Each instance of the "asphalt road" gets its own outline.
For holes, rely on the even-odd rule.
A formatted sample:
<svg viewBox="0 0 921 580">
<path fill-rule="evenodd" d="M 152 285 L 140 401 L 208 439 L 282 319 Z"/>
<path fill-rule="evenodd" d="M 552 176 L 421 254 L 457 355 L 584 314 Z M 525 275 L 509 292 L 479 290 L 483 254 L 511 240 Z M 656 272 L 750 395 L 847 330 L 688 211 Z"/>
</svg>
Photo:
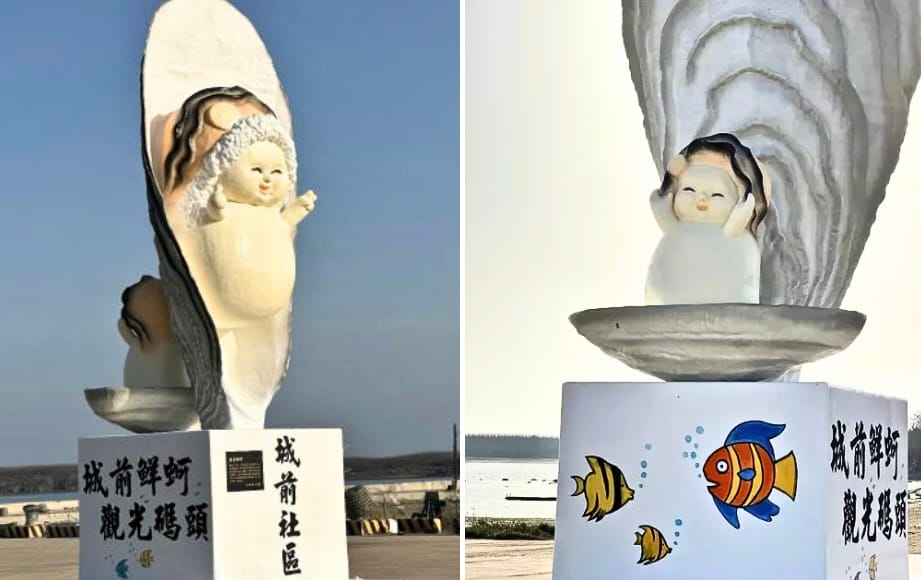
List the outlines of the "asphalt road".
<svg viewBox="0 0 921 580">
<path fill-rule="evenodd" d="M 410 580 L 414 579 L 457 580 L 460 576 L 460 536 L 441 536 L 407 535 L 384 537 L 348 537 L 348 547 L 351 577 L 357 576 L 365 580 Z M 0 539 L 0 580 L 76 580 L 78 572 L 78 539 Z"/>
</svg>

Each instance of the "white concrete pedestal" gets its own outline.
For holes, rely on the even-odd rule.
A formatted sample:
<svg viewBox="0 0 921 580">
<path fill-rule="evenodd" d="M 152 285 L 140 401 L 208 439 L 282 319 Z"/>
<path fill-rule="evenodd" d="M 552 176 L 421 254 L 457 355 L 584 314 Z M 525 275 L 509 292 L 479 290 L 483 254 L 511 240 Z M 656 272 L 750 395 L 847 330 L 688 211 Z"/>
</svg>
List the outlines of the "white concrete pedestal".
<svg viewBox="0 0 921 580">
<path fill-rule="evenodd" d="M 347 578 L 342 438 L 340 429 L 288 429 L 280 430 L 222 430 L 79 439 L 80 531 L 80 580 L 98 580 L 126 578 L 144 580 L 239 580 L 295 578 L 322 580 Z"/>
<path fill-rule="evenodd" d="M 563 391 L 554 569 L 555 580 L 737 578 L 749 580 L 804 579 L 907 580 L 907 402 L 814 383 L 568 383 Z M 737 473 L 725 491 L 712 493 L 708 479 L 718 480 Z M 728 504 L 756 500 L 760 489 L 770 490 L 767 503 L 758 502 L 735 508 Z M 758 450 L 765 439 L 771 448 L 768 457 Z M 714 494 L 733 500 L 718 507 Z M 795 490 L 790 486 L 793 462 L 796 469 Z"/>
</svg>

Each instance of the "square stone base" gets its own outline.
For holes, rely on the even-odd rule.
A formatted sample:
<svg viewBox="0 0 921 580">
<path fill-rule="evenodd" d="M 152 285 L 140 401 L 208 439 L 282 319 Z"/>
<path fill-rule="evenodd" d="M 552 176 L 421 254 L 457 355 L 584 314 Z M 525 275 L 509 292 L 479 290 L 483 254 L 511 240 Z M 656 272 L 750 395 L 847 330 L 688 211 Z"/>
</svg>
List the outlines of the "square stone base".
<svg viewBox="0 0 921 580">
<path fill-rule="evenodd" d="M 280 430 L 221 430 L 79 439 L 80 522 L 80 580 L 120 579 L 169 580 L 239 580 L 295 578 L 322 580 L 348 578 L 345 525 L 342 431 L 333 429 L 288 429 Z"/>
<path fill-rule="evenodd" d="M 554 580 L 736 578 L 775 580 L 779 578 L 907 580 L 907 402 L 813 383 L 568 383 L 563 391 L 554 569 Z"/>
</svg>

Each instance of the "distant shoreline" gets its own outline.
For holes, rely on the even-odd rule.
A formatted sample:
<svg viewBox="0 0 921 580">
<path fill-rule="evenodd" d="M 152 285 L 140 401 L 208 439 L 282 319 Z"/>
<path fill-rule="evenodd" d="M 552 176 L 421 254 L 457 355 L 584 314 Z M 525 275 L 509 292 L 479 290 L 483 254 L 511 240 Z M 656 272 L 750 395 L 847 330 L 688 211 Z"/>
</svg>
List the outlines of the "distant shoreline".
<svg viewBox="0 0 921 580">
<path fill-rule="evenodd" d="M 507 462 L 511 461 L 518 462 L 557 462 L 559 458 L 555 457 L 550 458 L 546 457 L 485 457 L 467 456 L 465 458 L 465 462 L 473 461 L 490 462 Z"/>
<path fill-rule="evenodd" d="M 487 459 L 557 460 L 559 452 L 559 441 L 558 437 L 515 435 L 476 434 L 467 434 L 465 438 L 465 451 L 468 459 L 476 458 Z"/>
</svg>

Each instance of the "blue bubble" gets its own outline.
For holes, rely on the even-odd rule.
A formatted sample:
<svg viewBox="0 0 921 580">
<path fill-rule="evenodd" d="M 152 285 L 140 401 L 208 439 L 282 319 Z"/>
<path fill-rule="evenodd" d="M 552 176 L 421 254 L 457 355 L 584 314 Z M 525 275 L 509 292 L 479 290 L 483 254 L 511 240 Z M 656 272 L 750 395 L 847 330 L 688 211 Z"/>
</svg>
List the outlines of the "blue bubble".
<svg viewBox="0 0 921 580">
<path fill-rule="evenodd" d="M 647 461 L 643 460 L 642 459 L 641 464 L 640 462 L 641 467 L 646 468 L 647 466 Z"/>
<path fill-rule="evenodd" d="M 686 452 L 683 452 L 682 456 L 685 458 L 689 457 L 689 453 L 685 451 Z"/>
<path fill-rule="evenodd" d="M 704 432 L 704 428 L 701 426 L 697 426 L 696 431 L 697 434 L 703 434 Z"/>
<path fill-rule="evenodd" d="M 699 447 L 698 443 L 694 443 L 694 448 L 696 449 L 700 448 Z"/>
<path fill-rule="evenodd" d="M 675 541 L 674 544 L 676 546 L 678 546 L 678 541 Z"/>
<path fill-rule="evenodd" d="M 675 537 L 680 537 L 680 533 L 679 531 L 675 531 L 674 534 Z"/>
<path fill-rule="evenodd" d="M 676 519 L 675 521 L 675 525 L 677 526 L 681 526 L 683 523 L 684 522 L 680 519 Z"/>
<path fill-rule="evenodd" d="M 645 471 L 641 473 L 641 478 L 645 478 L 647 477 L 647 473 Z"/>
<path fill-rule="evenodd" d="M 695 458 L 697 457 L 697 453 L 695 452 L 691 452 L 690 455 L 691 458 Z"/>
<path fill-rule="evenodd" d="M 641 482 L 638 486 L 639 488 L 643 488 L 644 486 L 643 482 L 642 484 Z"/>
<path fill-rule="evenodd" d="M 647 443 L 646 445 L 645 443 L 645 449 L 650 450 L 652 448 L 651 444 Z"/>
<path fill-rule="evenodd" d="M 699 468 L 700 466 L 700 464 L 699 463 L 695 463 L 695 468 Z"/>
<path fill-rule="evenodd" d="M 685 437 L 685 441 L 688 443 L 690 443 L 692 439 L 690 435 L 686 435 Z"/>
<path fill-rule="evenodd" d="M 697 478 L 702 478 L 702 475 L 700 474 L 696 475 L 699 477 Z"/>
</svg>

